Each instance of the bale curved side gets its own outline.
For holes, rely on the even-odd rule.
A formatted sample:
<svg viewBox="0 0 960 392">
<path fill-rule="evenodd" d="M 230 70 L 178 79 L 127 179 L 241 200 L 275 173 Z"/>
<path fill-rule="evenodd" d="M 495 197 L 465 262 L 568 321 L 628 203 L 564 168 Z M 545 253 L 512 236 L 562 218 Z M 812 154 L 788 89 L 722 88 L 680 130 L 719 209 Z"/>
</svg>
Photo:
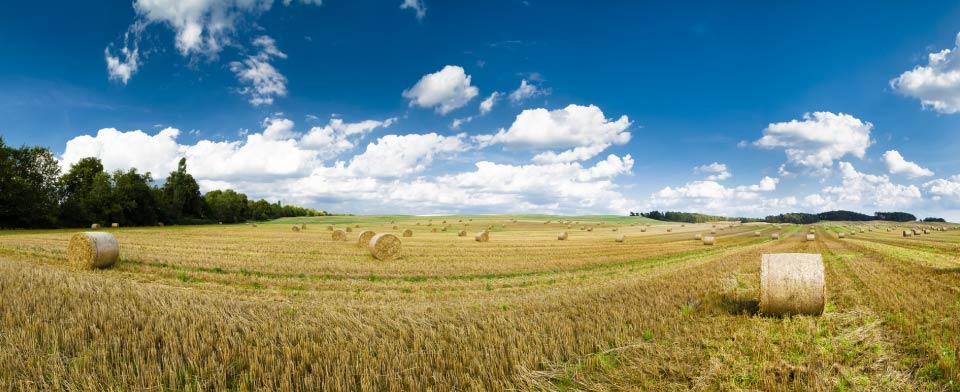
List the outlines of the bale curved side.
<svg viewBox="0 0 960 392">
<path fill-rule="evenodd" d="M 485 230 L 475 234 L 475 240 L 478 242 L 488 242 L 489 240 L 489 232 Z"/>
<path fill-rule="evenodd" d="M 105 232 L 82 232 L 74 235 L 71 239 L 68 245 L 68 259 L 71 264 L 77 267 L 85 269 L 104 268 L 111 266 L 116 262 L 119 256 L 119 248 L 118 243 L 112 234 Z"/>
<path fill-rule="evenodd" d="M 706 245 L 714 245 L 715 243 L 715 237 L 711 236 L 707 236 L 703 237 L 703 244 Z"/>
<path fill-rule="evenodd" d="M 360 247 L 369 245 L 371 238 L 375 236 L 376 234 L 375 232 L 367 230 L 363 231 L 361 231 L 358 235 L 358 246 L 361 246 Z"/>
<path fill-rule="evenodd" d="M 782 254 L 762 254 L 760 277 L 760 290 L 759 309 L 761 313 L 769 315 L 819 315 L 823 313 L 825 302 L 825 290 L 824 269 L 821 254 L 786 253 Z"/>
<path fill-rule="evenodd" d="M 558 235 L 558 240 L 566 240 L 568 236 L 567 232 L 560 232 Z"/>
</svg>

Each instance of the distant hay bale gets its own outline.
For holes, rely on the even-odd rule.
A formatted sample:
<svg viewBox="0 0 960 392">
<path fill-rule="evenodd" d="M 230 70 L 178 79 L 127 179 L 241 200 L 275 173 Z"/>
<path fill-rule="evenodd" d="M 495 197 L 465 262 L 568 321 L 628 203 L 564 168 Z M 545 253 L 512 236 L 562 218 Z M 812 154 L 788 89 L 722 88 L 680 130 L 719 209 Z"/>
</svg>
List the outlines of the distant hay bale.
<svg viewBox="0 0 960 392">
<path fill-rule="evenodd" d="M 807 234 L 806 237 L 806 241 L 814 241 L 815 239 L 815 235 L 813 234 Z"/>
<path fill-rule="evenodd" d="M 715 237 L 711 236 L 707 236 L 703 237 L 703 244 L 706 245 L 714 245 L 715 243 Z"/>
<path fill-rule="evenodd" d="M 304 223 L 302 223 L 300 228 L 301 230 L 305 230 L 307 229 L 307 225 Z"/>
<path fill-rule="evenodd" d="M 158 222 L 158 226 L 160 227 L 164 227 L 166 225 L 162 222 Z"/>
<path fill-rule="evenodd" d="M 612 228 L 613 233 L 614 232 L 617 232 L 618 230 L 618 228 Z"/>
<path fill-rule="evenodd" d="M 779 240 L 780 234 L 778 233 L 774 233 L 771 235 L 771 239 L 775 240 Z"/>
<path fill-rule="evenodd" d="M 845 238 L 845 233 L 841 232 L 839 233 L 838 234 L 838 238 L 842 239 Z"/>
<path fill-rule="evenodd" d="M 407 229 L 403 231 L 402 234 L 403 237 L 412 237 L 413 235 L 413 231 L 409 229 Z"/>
<path fill-rule="evenodd" d="M 647 230 L 647 228 L 645 227 L 641 227 L 640 231 L 642 232 L 646 232 Z"/>
<path fill-rule="evenodd" d="M 445 224 L 448 222 L 445 220 L 443 220 L 442 223 Z"/>
<path fill-rule="evenodd" d="M 717 234 L 717 230 L 711 230 L 710 234 Z"/>
<path fill-rule="evenodd" d="M 101 225 L 96 223 L 95 223 L 91 225 L 91 229 L 96 230 L 101 228 Z"/>
<path fill-rule="evenodd" d="M 347 236 L 345 231 L 340 229 L 337 229 L 333 231 L 332 236 L 332 240 L 337 241 L 345 241 L 347 240 Z"/>
<path fill-rule="evenodd" d="M 379 260 L 388 261 L 394 260 L 401 257 L 402 250 L 401 239 L 390 233 L 381 233 L 372 236 L 367 243 L 372 256 Z"/>
<path fill-rule="evenodd" d="M 431 231 L 431 233 L 437 233 L 437 229 L 436 228 L 432 228 Z"/>
<path fill-rule="evenodd" d="M 352 228 L 351 227 L 347 227 L 346 226 L 345 231 L 349 233 L 350 232 L 352 232 Z"/>
<path fill-rule="evenodd" d="M 825 302 L 825 291 L 824 270 L 821 254 L 785 253 L 781 254 L 763 254 L 761 262 L 759 311 L 767 315 L 819 315 L 823 313 Z"/>
<path fill-rule="evenodd" d="M 588 227 L 586 230 L 586 231 L 591 232 L 593 231 L 593 227 Z"/>
<path fill-rule="evenodd" d="M 119 228 L 120 226 L 120 224 L 118 223 L 112 223 L 111 226 L 113 228 Z"/>
<path fill-rule="evenodd" d="M 685 227 L 685 224 L 682 224 L 681 227 Z"/>
<path fill-rule="evenodd" d="M 420 226 L 421 224 L 422 223 L 418 222 L 417 221 L 416 226 Z"/>
<path fill-rule="evenodd" d="M 478 242 L 488 242 L 489 240 L 489 233 L 486 229 L 475 234 L 475 240 Z"/>
<path fill-rule="evenodd" d="M 696 235 L 695 233 L 694 239 L 697 240 L 701 240 L 702 238 L 702 234 L 698 233 Z"/>
<path fill-rule="evenodd" d="M 567 232 L 563 231 L 558 234 L 558 240 L 565 240 L 569 237 L 568 236 Z"/>
<path fill-rule="evenodd" d="M 619 242 L 621 243 L 625 241 L 625 235 L 621 234 L 620 234 L 615 237 L 615 242 Z"/>
<path fill-rule="evenodd" d="M 905 237 L 911 237 L 913 235 L 912 231 L 905 230 L 902 232 L 902 236 Z"/>
<path fill-rule="evenodd" d="M 355 224 L 354 228 L 358 228 L 361 226 L 359 224 Z"/>
<path fill-rule="evenodd" d="M 446 232 L 448 228 L 445 226 L 443 227 L 442 227 L 440 231 L 442 232 Z"/>
<path fill-rule="evenodd" d="M 758 237 L 761 236 L 761 232 L 759 231 L 755 231 L 753 234 L 753 235 Z"/>
<path fill-rule="evenodd" d="M 327 228 L 328 231 L 333 231 L 334 229 L 335 228 L 331 225 L 328 225 Z"/>
<path fill-rule="evenodd" d="M 464 221 L 461 219 L 460 219 L 457 221 L 461 223 Z"/>
<path fill-rule="evenodd" d="M 73 235 L 69 242 L 67 252 L 69 262 L 76 267 L 85 269 L 104 268 L 111 266 L 116 262 L 119 256 L 119 248 L 118 243 L 112 234 L 105 232 L 82 232 Z"/>
<path fill-rule="evenodd" d="M 850 232 L 851 237 L 852 236 L 855 236 L 856 234 L 856 232 Z"/>
<path fill-rule="evenodd" d="M 926 229 L 924 229 L 923 232 L 923 234 L 930 234 L 930 231 Z"/>
<path fill-rule="evenodd" d="M 571 225 L 567 225 L 566 227 L 567 229 L 571 229 L 573 227 Z"/>
<path fill-rule="evenodd" d="M 672 232 L 672 228 L 668 228 L 667 230 L 666 228 L 666 232 Z"/>
<path fill-rule="evenodd" d="M 300 230 L 301 230 L 299 226 L 293 225 L 295 226 L 292 226 L 291 230 L 294 232 L 300 232 Z"/>
<path fill-rule="evenodd" d="M 368 230 L 363 230 L 358 235 L 358 240 L 357 245 L 361 247 L 370 245 L 370 239 L 376 235 L 375 232 Z"/>
<path fill-rule="evenodd" d="M 466 230 L 459 230 L 458 232 L 458 236 L 460 237 L 464 237 L 468 235 L 467 234 Z"/>
<path fill-rule="evenodd" d="M 812 228 L 810 229 L 809 230 L 809 234 L 814 234 L 815 232 L 816 231 Z"/>
<path fill-rule="evenodd" d="M 393 227 L 391 228 L 395 230 L 399 228 L 398 227 L 397 225 L 393 225 L 395 226 L 391 226 Z"/>
<path fill-rule="evenodd" d="M 912 229 L 912 234 L 915 235 L 920 235 L 920 231 L 916 229 Z"/>
</svg>

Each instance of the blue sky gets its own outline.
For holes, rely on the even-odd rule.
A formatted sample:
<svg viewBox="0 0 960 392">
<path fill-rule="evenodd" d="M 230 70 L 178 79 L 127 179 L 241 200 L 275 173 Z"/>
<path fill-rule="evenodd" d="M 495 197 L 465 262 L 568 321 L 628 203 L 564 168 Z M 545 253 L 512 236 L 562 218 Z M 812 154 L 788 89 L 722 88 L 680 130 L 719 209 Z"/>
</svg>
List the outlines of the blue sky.
<svg viewBox="0 0 960 392">
<path fill-rule="evenodd" d="M 183 156 L 205 190 L 229 186 L 252 195 L 345 213 L 391 212 L 423 214 L 457 212 L 624 213 L 629 210 L 669 209 L 744 216 L 841 208 L 863 211 L 899 210 L 960 220 L 960 145 L 956 136 L 960 107 L 960 66 L 956 41 L 960 26 L 960 5 L 942 0 L 907 6 L 891 2 L 721 5 L 706 1 L 673 6 L 631 2 L 493 1 L 487 2 L 290 0 L 143 0 L 131 2 L 62 2 L 7 5 L 0 23 L 0 132 L 8 143 L 49 146 L 66 167 L 84 156 L 98 155 L 111 170 L 133 166 L 162 178 Z"/>
</svg>

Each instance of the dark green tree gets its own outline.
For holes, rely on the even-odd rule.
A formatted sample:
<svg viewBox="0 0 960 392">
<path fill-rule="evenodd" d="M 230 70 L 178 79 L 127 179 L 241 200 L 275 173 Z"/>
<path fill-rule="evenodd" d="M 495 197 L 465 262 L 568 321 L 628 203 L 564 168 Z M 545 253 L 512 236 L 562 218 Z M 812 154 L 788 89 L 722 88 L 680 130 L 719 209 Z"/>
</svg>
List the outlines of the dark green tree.
<svg viewBox="0 0 960 392">
<path fill-rule="evenodd" d="M 199 186 L 193 177 L 187 171 L 185 158 L 181 158 L 178 165 L 178 169 L 170 174 L 163 187 L 164 200 L 164 204 L 168 210 L 163 214 L 174 222 L 182 222 L 186 219 L 199 219 L 203 217 L 203 199 L 199 190 Z"/>
<path fill-rule="evenodd" d="M 157 224 L 157 209 L 156 196 L 151 186 L 152 178 L 150 173 L 140 175 L 136 169 L 130 169 L 126 172 L 116 171 L 113 176 L 114 194 L 114 202 L 119 208 L 121 216 L 117 220 L 124 225 L 141 226 L 151 226 Z"/>
<path fill-rule="evenodd" d="M 60 191 L 59 184 L 60 167 L 57 161 L 48 149 L 39 147 L 21 147 L 17 149 L 8 147 L 0 136 L 0 228 L 51 227 L 57 224 Z"/>
<path fill-rule="evenodd" d="M 249 215 L 247 195 L 229 190 L 215 190 L 207 193 L 204 198 L 208 213 L 208 217 L 219 222 L 228 223 L 236 223 L 246 221 Z"/>
</svg>

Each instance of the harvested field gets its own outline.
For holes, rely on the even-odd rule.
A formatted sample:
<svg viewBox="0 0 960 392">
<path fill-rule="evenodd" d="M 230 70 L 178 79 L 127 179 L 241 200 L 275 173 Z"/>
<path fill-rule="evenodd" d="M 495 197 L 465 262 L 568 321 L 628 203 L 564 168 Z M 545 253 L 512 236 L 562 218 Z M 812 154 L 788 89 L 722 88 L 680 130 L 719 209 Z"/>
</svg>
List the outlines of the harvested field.
<svg viewBox="0 0 960 392">
<path fill-rule="evenodd" d="M 0 232 L 0 347 L 0 389 L 145 390 L 582 390 L 951 390 L 960 384 L 960 327 L 957 304 L 960 290 L 960 231 L 930 229 L 930 234 L 905 238 L 893 223 L 874 223 L 875 229 L 860 232 L 858 224 L 814 224 L 814 240 L 807 241 L 808 226 L 745 224 L 719 230 L 715 246 L 704 246 L 694 235 L 710 232 L 712 224 L 668 224 L 630 217 L 507 216 L 349 216 L 281 219 L 253 227 L 246 225 L 124 227 L 110 230 L 120 246 L 120 258 L 111 268 L 88 270 L 71 267 L 66 248 L 75 230 Z M 821 316 L 768 317 L 758 314 L 761 255 L 773 253 L 813 253 L 822 255 L 826 302 Z M 380 261 L 356 242 L 334 240 L 328 230 L 304 230 L 293 236 L 291 226 L 358 227 L 384 233 L 442 221 L 475 221 L 478 228 L 492 227 L 490 242 L 480 242 L 455 230 L 434 233 L 425 229 L 402 239 L 402 258 Z M 613 230 L 577 231 L 561 242 L 557 238 L 572 220 L 578 226 L 620 228 Z M 840 241 L 834 233 L 859 232 Z"/>
</svg>

